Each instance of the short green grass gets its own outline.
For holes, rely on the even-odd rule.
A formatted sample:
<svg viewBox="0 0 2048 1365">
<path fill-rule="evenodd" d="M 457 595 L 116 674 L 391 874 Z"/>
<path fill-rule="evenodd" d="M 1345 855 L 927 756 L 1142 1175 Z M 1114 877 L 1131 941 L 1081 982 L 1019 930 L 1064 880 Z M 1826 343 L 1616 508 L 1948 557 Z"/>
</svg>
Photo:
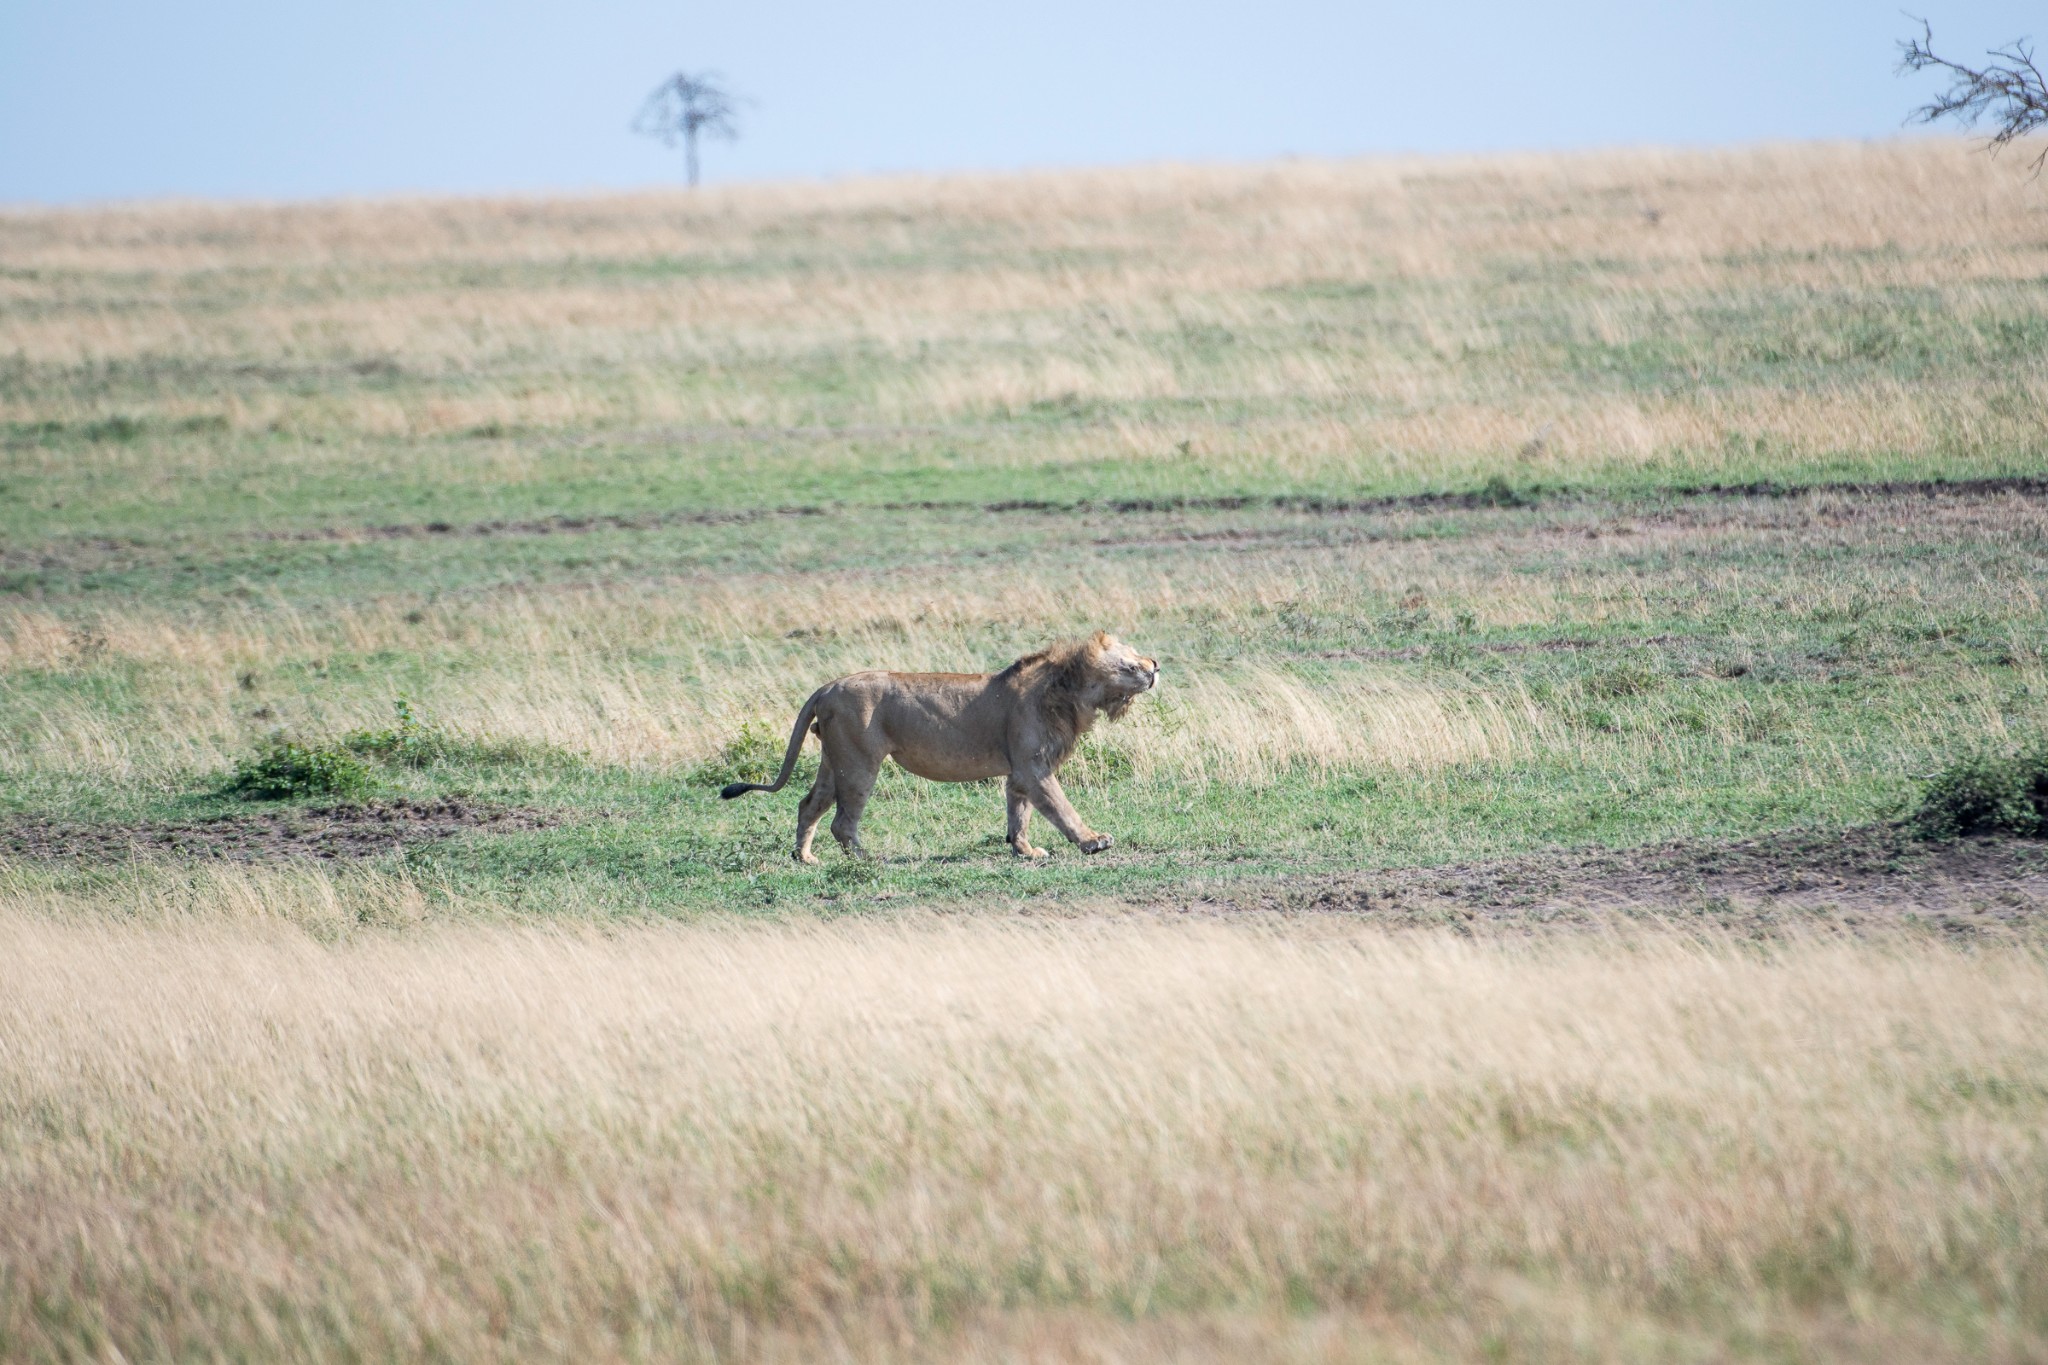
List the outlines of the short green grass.
<svg viewBox="0 0 2048 1365">
<path fill-rule="evenodd" d="M 1957 754 L 2017 751 L 2048 729 L 2041 601 L 2048 502 L 2037 485 L 1938 487 L 2043 471 L 2044 250 L 2017 225 L 2015 191 L 1951 146 L 1794 158 L 1618 160 L 1379 177 L 1371 168 L 1118 182 L 1108 199 L 1049 210 L 1005 183 L 877 210 L 859 197 L 529 206 L 445 206 L 379 234 L 334 209 L 0 218 L 14 255 L 0 372 L 0 810 L 17 819 L 172 821 L 232 815 L 266 793 L 310 803 L 403 796 L 546 808 L 560 823 L 410 849 L 405 868 L 444 893 L 509 904 L 807 912 L 892 899 L 1174 896 L 1222 882 L 1897 818 Z M 1003 853 L 1000 793 L 886 778 L 867 820 L 879 864 L 856 875 L 788 863 L 795 793 L 718 801 L 735 762 L 772 763 L 798 701 L 820 681 L 859 667 L 991 669 L 1057 635 L 1102 626 L 1162 657 L 1168 684 L 1075 760 L 1075 799 L 1118 849 L 1022 868 Z M 275 742 L 366 764 L 365 781 L 234 783 Z M 1812 184 L 1872 214 L 1873 242 L 1802 206 Z M 1947 216 L 1889 191 L 1903 176 L 1985 209 Z M 1653 230 L 1634 205 L 1669 201 Z"/>
</svg>

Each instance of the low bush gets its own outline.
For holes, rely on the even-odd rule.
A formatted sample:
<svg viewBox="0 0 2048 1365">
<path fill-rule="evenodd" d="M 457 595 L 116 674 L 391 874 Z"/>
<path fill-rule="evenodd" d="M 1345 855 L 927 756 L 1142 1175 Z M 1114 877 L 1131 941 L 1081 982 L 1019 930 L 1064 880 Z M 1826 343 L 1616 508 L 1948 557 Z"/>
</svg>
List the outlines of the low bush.
<svg viewBox="0 0 2048 1365">
<path fill-rule="evenodd" d="M 311 796 L 358 797 L 368 792 L 374 786 L 369 767 L 353 754 L 338 746 L 303 743 L 277 733 L 253 756 L 238 763 L 224 791 L 248 799 L 283 799 Z"/>
<path fill-rule="evenodd" d="M 353 754 L 396 766 L 422 768 L 444 762 L 464 762 L 486 765 L 502 765 L 530 763 L 561 756 L 558 751 L 540 743 L 516 739 L 490 739 L 456 733 L 422 722 L 409 700 L 401 696 L 395 700 L 395 723 L 386 729 L 353 731 L 342 739 L 340 746 Z"/>
<path fill-rule="evenodd" d="M 394 726 L 380 730 L 359 730 L 346 735 L 341 742 L 343 747 L 354 754 L 401 766 L 425 767 L 447 756 L 447 740 L 439 731 L 426 726 L 420 721 L 407 698 L 399 697 L 394 704 L 396 718 Z"/>
<path fill-rule="evenodd" d="M 1537 499 L 1533 491 L 1527 492 L 1517 488 L 1502 475 L 1496 474 L 1489 477 L 1473 496 L 1473 501 L 1480 506 L 1503 508 L 1521 508 L 1535 505 Z"/>
<path fill-rule="evenodd" d="M 2005 833 L 2033 837 L 2048 837 L 2048 740 L 2013 755 L 1969 755 L 1951 764 L 1930 779 L 1910 822 L 1923 837 L 1943 839 L 1978 833 Z"/>
</svg>

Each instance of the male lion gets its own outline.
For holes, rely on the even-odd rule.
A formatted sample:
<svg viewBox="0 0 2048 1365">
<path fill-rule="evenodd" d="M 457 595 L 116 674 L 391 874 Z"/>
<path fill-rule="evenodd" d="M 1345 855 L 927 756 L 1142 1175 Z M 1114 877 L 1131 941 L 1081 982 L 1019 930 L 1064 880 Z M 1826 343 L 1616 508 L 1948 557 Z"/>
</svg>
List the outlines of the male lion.
<svg viewBox="0 0 2048 1365">
<path fill-rule="evenodd" d="M 1136 696 L 1157 684 L 1159 665 L 1103 632 L 1092 636 L 1027 655 L 996 674 L 861 672 L 828 683 L 807 699 L 796 720 L 780 770 L 772 784 L 734 782 L 720 794 L 730 800 L 751 791 L 779 791 L 793 771 L 808 730 L 820 735 L 823 755 L 815 784 L 799 805 L 795 859 L 815 864 L 811 846 L 817 822 L 837 802 L 831 832 L 850 856 L 863 854 L 856 830 L 882 761 L 891 757 L 914 775 L 952 783 L 1007 775 L 1008 844 L 1019 857 L 1043 858 L 1047 852 L 1030 844 L 1025 830 L 1033 805 L 1086 854 L 1110 848 L 1112 836 L 1091 831 L 1070 804 L 1054 774 L 1099 714 L 1118 719 Z"/>
</svg>

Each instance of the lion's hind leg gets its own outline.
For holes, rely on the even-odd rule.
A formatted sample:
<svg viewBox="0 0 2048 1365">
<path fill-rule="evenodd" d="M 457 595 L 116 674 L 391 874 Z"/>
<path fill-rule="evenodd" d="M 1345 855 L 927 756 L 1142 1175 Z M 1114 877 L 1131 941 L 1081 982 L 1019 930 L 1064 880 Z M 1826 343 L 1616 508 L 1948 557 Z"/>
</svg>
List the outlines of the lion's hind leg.
<svg viewBox="0 0 2048 1365">
<path fill-rule="evenodd" d="M 866 856 L 857 835 L 860 821 L 884 756 L 870 753 L 854 744 L 838 742 L 829 730 L 823 737 L 826 756 L 825 760 L 834 774 L 834 792 L 837 808 L 830 826 L 832 834 L 849 856 Z"/>
<path fill-rule="evenodd" d="M 811 849 L 817 825 L 837 799 L 836 784 L 833 768 L 828 754 L 821 762 L 817 777 L 811 789 L 802 799 L 798 808 L 797 840 L 794 857 L 799 863 L 814 864 L 819 861 Z"/>
</svg>

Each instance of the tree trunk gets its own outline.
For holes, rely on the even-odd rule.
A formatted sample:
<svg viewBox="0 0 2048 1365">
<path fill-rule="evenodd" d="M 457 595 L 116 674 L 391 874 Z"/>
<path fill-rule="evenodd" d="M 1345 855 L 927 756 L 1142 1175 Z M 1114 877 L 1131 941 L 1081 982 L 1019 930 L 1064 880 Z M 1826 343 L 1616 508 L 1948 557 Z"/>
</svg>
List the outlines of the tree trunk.
<svg viewBox="0 0 2048 1365">
<path fill-rule="evenodd" d="M 686 148 L 687 178 L 688 186 L 693 189 L 698 185 L 699 173 L 697 137 L 693 129 L 685 135 Z"/>
</svg>

